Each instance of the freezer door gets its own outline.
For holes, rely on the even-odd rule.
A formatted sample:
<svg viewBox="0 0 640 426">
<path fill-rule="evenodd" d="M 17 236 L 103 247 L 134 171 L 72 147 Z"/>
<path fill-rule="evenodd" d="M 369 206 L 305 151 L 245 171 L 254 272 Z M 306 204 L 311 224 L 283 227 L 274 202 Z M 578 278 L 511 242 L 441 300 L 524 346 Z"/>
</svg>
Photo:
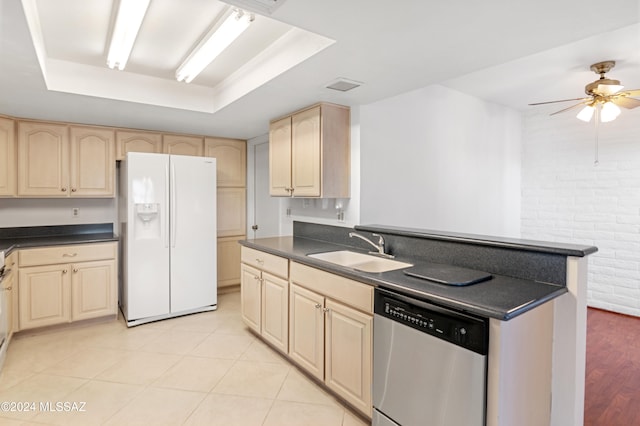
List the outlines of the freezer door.
<svg viewBox="0 0 640 426">
<path fill-rule="evenodd" d="M 177 313 L 183 311 L 217 304 L 217 274 L 216 185 L 216 159 L 205 157 L 177 156 L 171 155 L 170 160 L 170 169 L 171 183 L 169 192 L 170 196 L 171 294 L 171 313 Z"/>
<path fill-rule="evenodd" d="M 123 286 L 126 296 L 123 310 L 128 321 L 155 316 L 168 314 L 170 309 L 169 286 L 169 235 L 168 231 L 169 219 L 168 214 L 169 156 L 161 154 L 135 153 L 128 153 L 124 166 L 127 170 L 122 176 L 126 176 L 126 222 L 122 233 L 125 240 L 124 267 L 123 275 L 124 281 Z"/>
</svg>

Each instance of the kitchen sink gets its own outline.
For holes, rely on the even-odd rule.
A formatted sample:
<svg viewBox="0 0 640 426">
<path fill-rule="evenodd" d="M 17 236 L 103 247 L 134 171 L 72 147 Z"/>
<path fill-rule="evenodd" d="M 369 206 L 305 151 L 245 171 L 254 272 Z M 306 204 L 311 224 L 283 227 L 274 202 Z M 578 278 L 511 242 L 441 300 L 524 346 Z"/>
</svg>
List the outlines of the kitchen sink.
<svg viewBox="0 0 640 426">
<path fill-rule="evenodd" d="M 413 266 L 412 264 L 399 261 L 351 251 L 347 250 L 335 251 L 311 254 L 306 255 L 309 257 L 329 262 L 338 265 L 351 268 L 363 272 L 378 273 L 396 270 Z"/>
</svg>

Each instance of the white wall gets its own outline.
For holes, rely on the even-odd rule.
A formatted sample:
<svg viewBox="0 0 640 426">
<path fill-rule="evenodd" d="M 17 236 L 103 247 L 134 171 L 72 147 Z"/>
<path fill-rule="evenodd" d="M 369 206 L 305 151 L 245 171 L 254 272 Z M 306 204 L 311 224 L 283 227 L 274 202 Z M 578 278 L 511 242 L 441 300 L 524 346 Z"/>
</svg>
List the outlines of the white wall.
<svg viewBox="0 0 640 426">
<path fill-rule="evenodd" d="M 597 246 L 599 251 L 589 257 L 589 267 L 587 301 L 590 306 L 640 316 L 640 111 L 626 110 L 613 122 L 599 124 L 599 165 L 594 165 L 595 143 L 595 131 L 593 123 L 587 124 L 576 119 L 574 114 L 568 113 L 550 117 L 549 113 L 559 108 L 535 108 L 524 115 L 523 138 L 522 209 L 522 237 L 585 244 Z"/>
<path fill-rule="evenodd" d="M 115 198 L 107 199 L 0 199 L 0 227 L 40 226 L 74 224 L 111 223 L 117 223 L 117 207 Z M 79 208 L 79 216 L 74 218 L 72 214 L 72 208 Z M 117 233 L 117 228 L 113 228 Z"/>
<path fill-rule="evenodd" d="M 433 85 L 361 107 L 361 222 L 490 235 L 519 236 L 520 204 L 520 174 L 521 118 L 518 112 L 441 86 Z"/>
</svg>

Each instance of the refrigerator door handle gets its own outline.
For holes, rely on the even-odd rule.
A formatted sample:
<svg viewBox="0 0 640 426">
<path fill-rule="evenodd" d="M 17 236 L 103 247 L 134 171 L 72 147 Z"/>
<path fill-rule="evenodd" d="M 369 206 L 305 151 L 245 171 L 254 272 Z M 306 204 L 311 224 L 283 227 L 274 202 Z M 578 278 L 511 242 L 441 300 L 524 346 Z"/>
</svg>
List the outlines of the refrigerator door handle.
<svg viewBox="0 0 640 426">
<path fill-rule="evenodd" d="M 167 190 L 165 192 L 165 196 L 164 205 L 167 212 L 169 208 L 169 166 L 168 161 L 165 167 L 165 182 Z M 168 240 L 169 234 L 167 225 L 162 227 L 164 234 L 164 244 L 165 248 L 169 248 L 169 242 Z M 165 223 L 170 219 L 166 213 L 163 217 Z"/>
<path fill-rule="evenodd" d="M 171 195 L 171 204 L 170 202 L 171 210 L 170 214 L 171 232 L 171 237 L 170 235 L 171 243 L 171 247 L 175 247 L 176 241 L 176 226 L 177 218 L 176 195 L 176 178 L 175 165 L 171 162 L 171 187 L 170 191 Z"/>
</svg>

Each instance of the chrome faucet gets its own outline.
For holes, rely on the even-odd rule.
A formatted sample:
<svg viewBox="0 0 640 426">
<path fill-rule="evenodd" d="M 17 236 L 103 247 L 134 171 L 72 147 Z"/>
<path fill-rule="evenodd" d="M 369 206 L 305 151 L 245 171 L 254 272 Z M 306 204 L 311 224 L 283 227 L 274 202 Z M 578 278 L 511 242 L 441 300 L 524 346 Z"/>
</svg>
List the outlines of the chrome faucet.
<svg viewBox="0 0 640 426">
<path fill-rule="evenodd" d="M 354 232 L 350 232 L 348 237 L 356 237 L 361 239 L 365 241 L 374 247 L 378 251 L 371 251 L 368 253 L 390 258 L 394 258 L 394 256 L 389 254 L 385 253 L 385 241 L 382 235 L 374 233 L 371 235 L 378 238 L 378 244 L 376 244 L 366 237 L 358 233 Z"/>
</svg>

